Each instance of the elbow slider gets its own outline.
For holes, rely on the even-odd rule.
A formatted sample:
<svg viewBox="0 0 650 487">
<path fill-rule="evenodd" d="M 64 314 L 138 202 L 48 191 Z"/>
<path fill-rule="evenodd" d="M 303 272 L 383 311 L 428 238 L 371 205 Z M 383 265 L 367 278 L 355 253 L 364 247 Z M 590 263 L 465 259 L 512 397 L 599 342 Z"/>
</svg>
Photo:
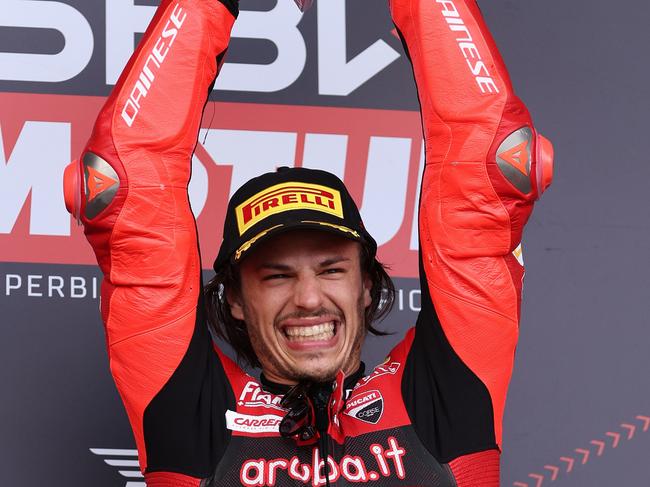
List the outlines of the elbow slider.
<svg viewBox="0 0 650 487">
<path fill-rule="evenodd" d="M 551 142 L 537 132 L 534 128 L 526 126 L 513 132 L 502 141 L 497 151 L 496 162 L 503 176 L 521 193 L 539 199 L 552 183 L 553 177 L 553 166 L 554 150 Z"/>
<path fill-rule="evenodd" d="M 91 220 L 98 216 L 111 204 L 120 186 L 120 180 L 118 175 L 111 165 L 101 157 L 91 152 L 86 152 L 80 161 L 74 161 L 67 166 L 64 173 L 64 197 L 67 210 L 80 222 L 82 213 L 87 220 Z"/>
<path fill-rule="evenodd" d="M 538 198 L 549 188 L 553 181 L 554 167 L 554 149 L 551 141 L 540 134 L 537 134 L 537 146 L 536 155 L 537 165 L 536 169 L 538 193 Z"/>
<path fill-rule="evenodd" d="M 81 203 L 81 170 L 79 160 L 75 160 L 67 165 L 64 172 L 63 185 L 65 205 L 68 212 L 80 223 Z"/>
</svg>

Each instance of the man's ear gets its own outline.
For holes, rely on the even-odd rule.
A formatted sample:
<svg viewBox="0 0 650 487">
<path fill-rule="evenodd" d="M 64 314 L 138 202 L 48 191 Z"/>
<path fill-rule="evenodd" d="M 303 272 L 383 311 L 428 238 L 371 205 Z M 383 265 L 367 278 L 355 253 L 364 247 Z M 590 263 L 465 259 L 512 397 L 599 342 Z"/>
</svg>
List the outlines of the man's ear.
<svg viewBox="0 0 650 487">
<path fill-rule="evenodd" d="M 368 308 L 372 302 L 372 298 L 371 293 L 373 284 L 372 280 L 368 274 L 364 272 L 363 279 L 363 290 L 364 308 Z"/>
<path fill-rule="evenodd" d="M 243 306 L 240 293 L 231 291 L 227 289 L 225 293 L 227 301 L 229 305 L 231 314 L 236 320 L 244 321 L 244 317 Z"/>
</svg>

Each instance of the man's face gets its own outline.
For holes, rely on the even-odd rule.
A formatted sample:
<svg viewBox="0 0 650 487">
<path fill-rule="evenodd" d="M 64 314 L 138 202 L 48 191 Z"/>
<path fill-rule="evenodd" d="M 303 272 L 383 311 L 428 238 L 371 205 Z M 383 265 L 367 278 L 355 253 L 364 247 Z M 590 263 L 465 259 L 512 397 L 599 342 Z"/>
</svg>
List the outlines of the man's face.
<svg viewBox="0 0 650 487">
<path fill-rule="evenodd" d="M 371 281 L 361 273 L 359 243 L 324 232 L 296 230 L 274 237 L 247 256 L 240 265 L 241 294 L 228 293 L 232 316 L 246 322 L 252 345 L 267 378 L 280 383 L 294 383 L 306 379 L 321 381 L 332 379 L 340 369 L 349 375 L 359 367 L 361 347 L 365 336 L 364 314 L 371 301 Z"/>
</svg>

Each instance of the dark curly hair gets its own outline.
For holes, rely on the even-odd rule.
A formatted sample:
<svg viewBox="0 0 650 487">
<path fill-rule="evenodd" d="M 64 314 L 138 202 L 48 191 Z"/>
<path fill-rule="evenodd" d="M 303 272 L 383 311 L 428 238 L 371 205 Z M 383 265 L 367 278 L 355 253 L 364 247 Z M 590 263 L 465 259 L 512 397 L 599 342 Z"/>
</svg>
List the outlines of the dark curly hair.
<svg viewBox="0 0 650 487">
<path fill-rule="evenodd" d="M 216 335 L 230 344 L 237 354 L 239 359 L 253 367 L 260 367 L 261 365 L 252 346 L 245 322 L 234 318 L 231 313 L 230 306 L 226 298 L 226 290 L 241 291 L 241 279 L 238 264 L 231 260 L 228 264 L 224 265 L 204 288 L 209 323 Z M 374 328 L 373 323 L 382 320 L 391 311 L 395 297 L 395 287 L 385 268 L 371 253 L 369 247 L 362 242 L 360 250 L 360 261 L 361 271 L 369 277 L 372 283 L 371 292 L 371 303 L 366 309 L 364 315 L 366 331 L 378 336 L 384 336 L 390 334 Z"/>
</svg>

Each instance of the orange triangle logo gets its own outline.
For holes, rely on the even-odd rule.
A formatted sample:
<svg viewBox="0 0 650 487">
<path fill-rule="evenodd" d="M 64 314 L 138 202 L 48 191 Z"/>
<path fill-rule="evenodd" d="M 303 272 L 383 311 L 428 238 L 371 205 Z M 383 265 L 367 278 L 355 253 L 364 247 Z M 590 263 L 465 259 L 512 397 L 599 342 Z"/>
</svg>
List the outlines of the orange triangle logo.
<svg viewBox="0 0 650 487">
<path fill-rule="evenodd" d="M 113 186 L 118 183 L 118 181 L 101 173 L 95 169 L 87 165 L 88 175 L 87 183 L 89 192 L 88 201 L 95 199 L 99 195 Z"/>
<path fill-rule="evenodd" d="M 526 176 L 528 175 L 528 150 L 527 152 L 528 141 L 525 141 L 520 144 L 498 155 L 502 159 L 514 167 Z"/>
</svg>

